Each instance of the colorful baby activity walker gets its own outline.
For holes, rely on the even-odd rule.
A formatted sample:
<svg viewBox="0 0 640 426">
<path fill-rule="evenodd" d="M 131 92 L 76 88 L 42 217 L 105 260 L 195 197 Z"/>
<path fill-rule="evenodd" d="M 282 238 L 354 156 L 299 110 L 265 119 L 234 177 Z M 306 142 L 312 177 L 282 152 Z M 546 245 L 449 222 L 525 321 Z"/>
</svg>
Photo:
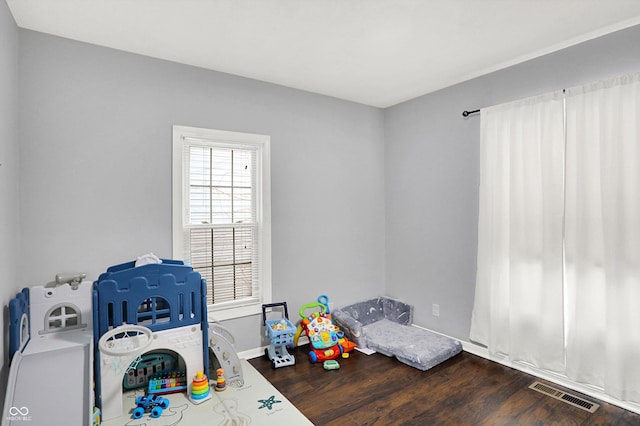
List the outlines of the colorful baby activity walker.
<svg viewBox="0 0 640 426">
<path fill-rule="evenodd" d="M 355 348 L 355 344 L 347 340 L 342 331 L 332 323 L 332 319 L 329 306 L 329 299 L 327 295 L 320 295 L 316 302 L 308 304 L 302 306 L 299 312 L 301 319 L 294 338 L 294 344 L 297 346 L 300 335 L 303 333 L 308 337 L 311 348 L 308 356 L 311 363 L 333 360 L 346 354 Z M 310 315 L 306 315 L 305 311 L 311 310 L 319 308 L 319 311 L 312 312 Z"/>
</svg>

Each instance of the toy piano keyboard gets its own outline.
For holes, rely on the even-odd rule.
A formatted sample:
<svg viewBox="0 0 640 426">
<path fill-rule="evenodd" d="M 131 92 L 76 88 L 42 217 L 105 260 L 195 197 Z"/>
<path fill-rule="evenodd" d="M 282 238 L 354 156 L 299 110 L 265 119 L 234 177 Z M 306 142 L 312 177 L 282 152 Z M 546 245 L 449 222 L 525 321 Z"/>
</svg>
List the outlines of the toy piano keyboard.
<svg viewBox="0 0 640 426">
<path fill-rule="evenodd" d="M 123 388 L 129 390 L 147 386 L 151 377 L 157 376 L 161 373 L 173 372 L 177 368 L 177 359 L 172 355 L 168 353 L 156 353 L 154 354 L 147 354 L 143 355 L 135 367 L 128 370 L 123 380 Z"/>
<path fill-rule="evenodd" d="M 170 372 L 161 374 L 154 376 L 149 379 L 148 394 L 167 394 L 185 391 L 188 385 L 185 372 L 181 371 Z"/>
</svg>

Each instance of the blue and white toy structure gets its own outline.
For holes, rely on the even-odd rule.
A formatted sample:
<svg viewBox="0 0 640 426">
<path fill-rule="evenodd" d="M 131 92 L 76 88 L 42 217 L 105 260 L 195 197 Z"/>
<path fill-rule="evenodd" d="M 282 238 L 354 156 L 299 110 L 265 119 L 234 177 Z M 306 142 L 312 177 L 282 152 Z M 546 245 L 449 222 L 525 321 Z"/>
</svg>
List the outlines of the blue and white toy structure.
<svg viewBox="0 0 640 426">
<path fill-rule="evenodd" d="M 56 280 L 43 286 L 36 286 L 24 289 L 9 303 L 10 365 L 3 410 L 0 414 L 0 421 L 3 425 L 34 424 L 87 424 L 93 413 L 94 401 L 90 384 L 93 380 L 92 347 L 92 326 L 91 281 L 83 281 L 84 274 L 71 277 L 56 277 Z M 52 393 L 50 387 L 38 385 L 44 382 L 54 384 L 56 391 Z"/>
<path fill-rule="evenodd" d="M 35 424 L 91 424 L 95 407 L 99 407 L 102 422 L 122 418 L 124 411 L 122 392 L 128 373 L 151 355 L 172 353 L 187 377 L 194 377 L 199 370 L 209 375 L 209 348 L 229 373 L 228 384 L 243 384 L 240 361 L 233 347 L 233 337 L 224 335 L 222 326 L 207 323 L 206 282 L 196 270 L 180 261 L 147 256 L 143 259 L 109 267 L 95 282 L 86 281 L 83 274 L 56 278 L 56 282 L 24 289 L 9 302 L 9 353 L 11 362 L 1 421 L 11 417 L 13 411 L 27 412 Z M 67 385 L 64 392 L 50 392 L 49 388 L 32 385 L 43 381 Z M 111 350 L 101 350 L 100 341 L 111 344 Z M 130 334 L 130 330 L 136 327 L 144 331 Z M 128 338 L 131 346 L 121 344 Z M 69 374 L 79 369 L 83 374 Z"/>
<path fill-rule="evenodd" d="M 94 351 L 96 371 L 96 403 L 102 409 L 102 421 L 120 417 L 123 413 L 122 382 L 124 377 L 113 368 L 114 358 L 100 351 L 99 339 L 113 328 L 124 324 L 144 326 L 153 332 L 153 340 L 144 352 L 173 351 L 182 359 L 186 368 L 186 377 L 194 377 L 199 370 L 208 374 L 208 330 L 206 296 L 206 282 L 196 270 L 180 261 L 163 259 L 161 264 L 147 264 L 135 267 L 135 261 L 110 267 L 93 283 Z"/>
<path fill-rule="evenodd" d="M 120 418 L 124 411 L 122 394 L 124 373 L 117 369 L 118 364 L 127 371 L 131 368 L 130 357 L 141 360 L 146 353 L 173 353 L 184 368 L 187 377 L 194 377 L 199 370 L 208 374 L 210 333 L 207 320 L 206 283 L 199 273 L 181 261 L 160 259 L 160 263 L 148 263 L 136 266 L 136 261 L 110 267 L 95 282 L 83 281 L 84 275 L 60 278 L 46 285 L 23 289 L 9 304 L 10 355 L 11 362 L 2 420 L 6 418 L 11 407 L 27 407 L 30 418 L 36 423 L 59 424 L 90 424 L 95 406 L 100 408 L 102 422 Z M 113 331 L 123 327 L 136 326 L 149 332 L 148 345 L 132 345 L 133 350 L 116 354 L 101 351 L 99 343 L 102 337 L 110 338 L 116 353 L 122 339 Z M 43 381 L 66 384 L 65 391 L 52 393 L 46 387 L 33 387 L 32 383 Z M 219 345 L 219 357 L 231 352 L 235 357 L 226 356 L 230 360 L 237 360 L 237 355 L 230 344 L 223 346 Z M 231 363 L 232 369 L 240 380 L 242 376 L 239 361 Z M 134 335 L 134 340 L 147 339 L 148 334 Z M 74 374 L 79 368 L 83 369 L 84 374 Z"/>
</svg>

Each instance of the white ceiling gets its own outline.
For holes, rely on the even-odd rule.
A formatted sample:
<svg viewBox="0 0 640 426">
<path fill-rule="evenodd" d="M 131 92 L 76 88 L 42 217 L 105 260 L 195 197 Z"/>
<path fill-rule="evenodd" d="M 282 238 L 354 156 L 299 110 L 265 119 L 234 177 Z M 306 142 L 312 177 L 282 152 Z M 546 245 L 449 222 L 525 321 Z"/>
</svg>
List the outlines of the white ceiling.
<svg viewBox="0 0 640 426">
<path fill-rule="evenodd" d="M 247 77 L 379 107 L 386 107 L 486 73 L 620 29 L 640 23 L 640 0 L 223 0 L 6 0 L 18 26 L 71 39 Z"/>
</svg>

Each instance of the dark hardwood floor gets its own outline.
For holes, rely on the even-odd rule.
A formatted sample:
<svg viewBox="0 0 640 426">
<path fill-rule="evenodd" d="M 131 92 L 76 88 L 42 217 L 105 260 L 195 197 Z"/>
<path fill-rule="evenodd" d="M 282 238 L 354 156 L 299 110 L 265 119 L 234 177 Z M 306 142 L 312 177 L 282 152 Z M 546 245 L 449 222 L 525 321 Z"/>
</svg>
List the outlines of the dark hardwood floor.
<svg viewBox="0 0 640 426">
<path fill-rule="evenodd" d="M 366 355 L 353 350 L 349 359 L 338 359 L 341 369 L 331 371 L 323 370 L 322 363 L 312 364 L 307 359 L 307 347 L 303 346 L 292 350 L 296 357 L 296 365 L 272 370 L 270 361 L 262 357 L 248 361 L 255 367 L 315 425 L 500 425 L 640 425 L 640 415 L 594 399 L 518 371 L 465 352 L 425 372 L 420 371 L 380 354 Z M 536 380 L 600 404 L 600 408 L 593 414 L 532 390 L 527 387 Z"/>
</svg>

